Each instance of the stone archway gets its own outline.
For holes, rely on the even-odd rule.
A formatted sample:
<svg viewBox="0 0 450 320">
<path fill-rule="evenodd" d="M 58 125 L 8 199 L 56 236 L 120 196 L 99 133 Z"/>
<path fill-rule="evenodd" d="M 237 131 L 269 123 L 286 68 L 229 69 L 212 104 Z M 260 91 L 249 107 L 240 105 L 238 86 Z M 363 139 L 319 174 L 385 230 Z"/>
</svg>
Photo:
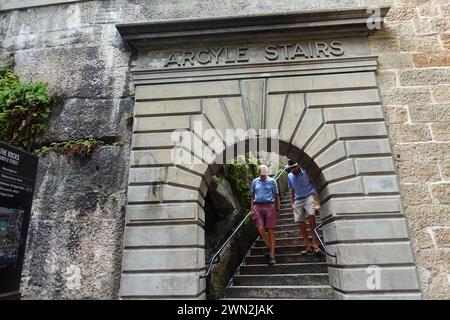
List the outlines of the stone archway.
<svg viewBox="0 0 450 320">
<path fill-rule="evenodd" d="M 312 173 L 321 190 L 325 243 L 338 254 L 336 260 L 328 260 L 330 279 L 337 298 L 420 298 L 419 286 L 390 146 L 375 75 L 377 58 L 367 54 L 367 10 L 351 10 L 264 16 L 141 24 L 119 25 L 118 30 L 136 54 L 136 65 L 133 70 L 136 96 L 121 284 L 120 298 L 186 298 L 201 299 L 205 297 L 205 282 L 199 278 L 205 269 L 204 248 L 204 198 L 211 173 L 206 162 L 188 165 L 174 163 L 172 153 L 177 144 L 172 135 L 173 130 L 186 130 L 199 139 L 205 129 L 278 129 L 282 146 L 280 153 L 292 158 L 301 150 L 319 168 Z"/>
</svg>

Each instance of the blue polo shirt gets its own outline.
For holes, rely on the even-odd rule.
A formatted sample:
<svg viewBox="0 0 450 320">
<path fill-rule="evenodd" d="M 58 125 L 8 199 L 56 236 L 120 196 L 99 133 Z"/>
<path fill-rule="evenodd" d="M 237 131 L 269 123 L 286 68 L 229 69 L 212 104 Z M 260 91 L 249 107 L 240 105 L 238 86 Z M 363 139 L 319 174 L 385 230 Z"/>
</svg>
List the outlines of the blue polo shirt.
<svg viewBox="0 0 450 320">
<path fill-rule="evenodd" d="M 288 173 L 288 188 L 293 190 L 295 194 L 295 200 L 300 198 L 304 198 L 312 194 L 317 194 L 314 186 L 311 180 L 306 171 L 302 168 L 301 172 L 297 175 L 293 172 Z"/>
<path fill-rule="evenodd" d="M 273 178 L 267 177 L 264 181 L 259 177 L 252 181 L 251 192 L 255 195 L 254 200 L 256 203 L 260 203 L 275 202 L 276 196 L 279 192 L 278 191 L 278 186 L 276 182 Z"/>
</svg>

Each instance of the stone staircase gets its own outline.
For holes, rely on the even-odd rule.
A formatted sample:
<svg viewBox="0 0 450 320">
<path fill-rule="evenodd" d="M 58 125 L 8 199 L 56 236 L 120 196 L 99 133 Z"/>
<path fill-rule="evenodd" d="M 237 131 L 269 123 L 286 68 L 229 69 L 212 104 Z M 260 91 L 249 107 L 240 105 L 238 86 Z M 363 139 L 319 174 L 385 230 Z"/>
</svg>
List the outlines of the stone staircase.
<svg viewBox="0 0 450 320">
<path fill-rule="evenodd" d="M 290 207 L 289 198 L 286 193 L 282 198 L 280 215 L 275 232 L 276 236 L 276 257 L 277 265 L 268 266 L 268 258 L 264 256 L 266 248 L 263 240 L 259 237 L 249 251 L 231 281 L 225 292 L 224 299 L 334 299 L 333 291 L 329 283 L 325 255 L 302 255 L 301 251 L 305 249 L 304 241 L 301 237 L 298 224 L 294 223 L 292 210 Z M 320 217 L 316 216 L 316 222 L 320 224 Z M 318 233 L 321 237 L 321 229 Z"/>
</svg>

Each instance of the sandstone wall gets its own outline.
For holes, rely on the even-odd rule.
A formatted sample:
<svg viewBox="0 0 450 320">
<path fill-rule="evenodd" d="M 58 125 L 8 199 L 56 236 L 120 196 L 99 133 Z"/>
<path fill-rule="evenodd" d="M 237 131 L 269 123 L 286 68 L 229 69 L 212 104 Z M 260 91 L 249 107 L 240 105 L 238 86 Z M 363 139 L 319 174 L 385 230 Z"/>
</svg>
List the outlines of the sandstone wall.
<svg viewBox="0 0 450 320">
<path fill-rule="evenodd" d="M 120 268 L 123 225 L 125 208 L 130 131 L 124 117 L 133 107 L 133 91 L 129 68 L 131 57 L 115 28 L 115 24 L 167 19 L 220 16 L 384 4 L 393 6 L 384 27 L 368 40 L 372 53 L 379 55 L 380 70 L 378 74 L 394 152 L 397 158 L 398 172 L 425 298 L 450 298 L 449 278 L 450 250 L 450 132 L 449 127 L 450 108 L 449 1 L 439 0 L 316 0 L 235 0 L 231 1 L 175 0 L 132 1 L 113 0 L 109 1 L 92 1 L 0 12 L 0 58 L 15 54 L 16 70 L 24 81 L 47 81 L 52 92 L 65 95 L 64 102 L 56 107 L 43 140 L 47 142 L 91 137 L 100 138 L 112 136 L 123 142 L 123 146 L 106 146 L 94 153 L 90 159 L 82 160 L 64 156 L 50 155 L 41 159 L 23 279 L 22 290 L 26 298 L 117 298 Z"/>
<path fill-rule="evenodd" d="M 428 299 L 450 299 L 450 0 L 414 0 L 378 1 L 364 0 L 363 5 L 383 4 L 392 6 L 382 29 L 368 39 L 371 53 L 379 55 L 379 67 L 378 78 L 391 141 L 396 162 L 405 209 L 417 262 L 424 297 Z"/>
</svg>

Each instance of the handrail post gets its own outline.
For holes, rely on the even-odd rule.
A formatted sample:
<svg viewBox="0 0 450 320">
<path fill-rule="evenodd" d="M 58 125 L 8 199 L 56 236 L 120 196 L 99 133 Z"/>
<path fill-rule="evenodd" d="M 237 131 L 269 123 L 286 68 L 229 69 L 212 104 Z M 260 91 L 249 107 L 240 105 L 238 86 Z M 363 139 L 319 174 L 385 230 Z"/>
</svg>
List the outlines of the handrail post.
<svg viewBox="0 0 450 320">
<path fill-rule="evenodd" d="M 322 241 L 319 235 L 318 234 L 317 229 L 321 228 L 323 224 L 324 223 L 320 223 L 319 226 L 318 224 L 314 230 L 315 234 L 317 238 L 321 244 L 326 254 L 331 257 L 337 258 L 336 252 L 332 254 L 328 252 L 325 245 Z"/>
</svg>

